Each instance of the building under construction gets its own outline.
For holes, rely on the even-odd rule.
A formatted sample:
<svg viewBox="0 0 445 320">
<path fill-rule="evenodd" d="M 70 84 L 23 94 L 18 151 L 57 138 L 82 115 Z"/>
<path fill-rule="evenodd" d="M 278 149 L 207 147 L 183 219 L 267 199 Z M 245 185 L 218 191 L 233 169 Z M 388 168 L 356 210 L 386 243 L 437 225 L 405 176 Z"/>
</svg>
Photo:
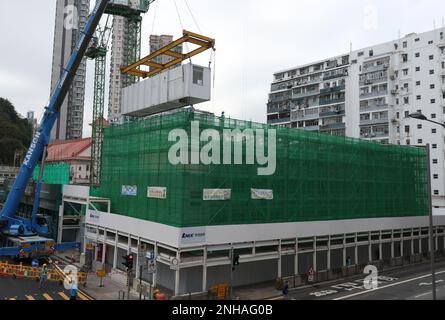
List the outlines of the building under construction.
<svg viewBox="0 0 445 320">
<path fill-rule="evenodd" d="M 213 285 L 233 282 L 234 286 L 249 285 L 297 275 L 301 281 L 311 268 L 316 271 L 320 280 L 327 279 L 343 268 L 358 270 L 370 262 L 392 265 L 409 262 L 428 252 L 428 214 L 427 157 L 425 149 L 386 145 L 354 139 L 307 132 L 294 129 L 270 127 L 266 125 L 191 112 L 185 111 L 112 127 L 105 129 L 101 186 L 91 190 L 86 218 L 85 242 L 95 245 L 95 259 L 106 264 L 109 269 L 123 269 L 121 258 L 129 251 L 137 254 L 141 247 L 153 252 L 156 259 L 156 270 L 154 274 L 143 272 L 142 277 L 145 281 L 170 290 L 175 295 L 207 291 Z M 176 142 L 169 142 L 169 134 L 177 128 L 192 135 L 192 123 L 199 123 L 201 130 L 213 130 L 221 133 L 225 130 L 276 130 L 276 170 L 274 175 L 258 176 L 258 165 L 172 164 L 169 160 L 169 151 Z M 436 245 L 439 252 L 444 250 L 445 217 L 438 217 Z M 232 258 L 239 257 L 239 264 L 231 274 Z M 243 160 L 246 156 L 247 141 L 243 141 Z"/>
</svg>

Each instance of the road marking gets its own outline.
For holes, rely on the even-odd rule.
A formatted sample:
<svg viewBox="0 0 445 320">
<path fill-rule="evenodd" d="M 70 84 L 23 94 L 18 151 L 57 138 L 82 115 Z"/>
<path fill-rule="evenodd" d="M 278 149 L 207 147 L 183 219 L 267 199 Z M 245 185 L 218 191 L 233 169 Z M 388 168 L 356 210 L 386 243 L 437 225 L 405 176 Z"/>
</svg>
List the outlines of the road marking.
<svg viewBox="0 0 445 320">
<path fill-rule="evenodd" d="M 416 299 L 426 296 L 431 294 L 431 292 L 428 292 L 414 297 Z"/>
<path fill-rule="evenodd" d="M 8 300 L 16 300 L 16 298 L 11 298 Z"/>
<path fill-rule="evenodd" d="M 34 297 L 30 295 L 26 295 L 25 297 L 29 300 L 35 300 L 35 298 Z"/>
<path fill-rule="evenodd" d="M 78 294 L 78 295 L 81 300 L 91 300 L 89 298 L 79 291 Z"/>
<path fill-rule="evenodd" d="M 58 294 L 65 300 L 69 300 L 69 297 L 63 292 L 59 292 Z"/>
<path fill-rule="evenodd" d="M 45 293 L 44 292 L 43 297 L 47 300 L 54 300 L 49 294 Z"/>
<path fill-rule="evenodd" d="M 426 275 L 415 278 L 406 280 L 396 283 L 388 285 L 371 290 L 360 292 L 346 296 L 334 299 L 334 301 L 337 300 L 342 300 L 350 298 L 356 296 L 365 294 L 379 290 L 399 285 L 410 282 L 422 279 L 429 277 L 431 277 L 431 273 Z M 440 271 L 442 272 L 437 272 L 436 275 L 437 275 L 445 273 L 445 271 Z"/>
<path fill-rule="evenodd" d="M 274 297 L 276 298 L 267 299 L 270 301 L 283 300 L 284 300 L 284 297 L 282 296 L 278 297 Z"/>
</svg>

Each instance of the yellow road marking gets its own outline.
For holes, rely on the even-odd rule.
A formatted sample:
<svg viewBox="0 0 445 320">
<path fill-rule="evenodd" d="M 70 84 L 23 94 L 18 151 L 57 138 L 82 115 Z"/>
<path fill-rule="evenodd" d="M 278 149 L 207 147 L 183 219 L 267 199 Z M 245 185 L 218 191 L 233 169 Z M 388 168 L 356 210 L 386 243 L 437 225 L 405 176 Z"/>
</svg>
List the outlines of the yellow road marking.
<svg viewBox="0 0 445 320">
<path fill-rule="evenodd" d="M 29 295 L 28 295 L 25 297 L 29 300 L 35 300 L 35 298 L 33 296 Z"/>
<path fill-rule="evenodd" d="M 284 297 L 280 296 L 281 297 L 277 297 L 269 299 L 268 298 L 269 301 L 284 300 Z"/>
<path fill-rule="evenodd" d="M 65 300 L 69 300 L 69 297 L 63 292 L 59 292 L 58 294 Z"/>
<path fill-rule="evenodd" d="M 89 300 L 89 298 L 79 291 L 78 292 L 78 297 L 82 300 Z"/>
<path fill-rule="evenodd" d="M 44 292 L 43 297 L 47 300 L 54 300 L 49 294 L 45 293 Z"/>
</svg>

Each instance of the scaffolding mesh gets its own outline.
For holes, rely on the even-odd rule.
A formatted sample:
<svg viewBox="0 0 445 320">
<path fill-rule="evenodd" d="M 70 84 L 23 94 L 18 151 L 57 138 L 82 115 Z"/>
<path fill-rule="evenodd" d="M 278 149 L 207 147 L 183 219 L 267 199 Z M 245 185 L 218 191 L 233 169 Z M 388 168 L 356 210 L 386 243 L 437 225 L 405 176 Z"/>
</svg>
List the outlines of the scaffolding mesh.
<svg viewBox="0 0 445 320">
<path fill-rule="evenodd" d="M 70 183 L 70 164 L 45 164 L 43 172 L 43 183 L 50 185 L 66 185 Z M 40 165 L 37 165 L 33 173 L 33 180 L 36 181 L 39 179 Z"/>
<path fill-rule="evenodd" d="M 216 117 L 200 113 L 180 112 L 175 114 L 159 116 L 106 129 L 104 138 L 101 186 L 91 191 L 93 196 L 111 199 L 111 208 L 114 213 L 177 227 L 317 221 L 348 219 L 417 216 L 428 215 L 427 158 L 426 149 L 381 144 L 367 141 L 308 132 L 294 129 L 273 127 L 255 123 Z M 167 141 L 170 130 L 183 128 L 191 136 L 191 121 L 199 121 L 200 130 L 214 129 L 220 132 L 224 129 L 275 129 L 277 134 L 277 165 L 275 175 L 262 177 L 257 174 L 258 165 L 173 165 L 169 163 L 168 154 L 170 147 L 176 143 Z M 203 189 L 231 189 L 231 200 L 203 201 Z M 273 190 L 273 200 L 253 200 L 250 189 Z M 165 187 L 168 193 L 165 199 L 147 198 L 148 187 Z M 201 147 L 208 143 L 201 142 Z"/>
</svg>

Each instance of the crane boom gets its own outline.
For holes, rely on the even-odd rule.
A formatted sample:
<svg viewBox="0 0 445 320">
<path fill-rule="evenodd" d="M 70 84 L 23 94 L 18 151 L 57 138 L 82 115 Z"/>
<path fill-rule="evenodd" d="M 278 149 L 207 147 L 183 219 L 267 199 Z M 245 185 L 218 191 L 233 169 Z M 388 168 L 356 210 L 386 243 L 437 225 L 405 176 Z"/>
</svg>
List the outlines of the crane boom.
<svg viewBox="0 0 445 320">
<path fill-rule="evenodd" d="M 7 220 L 10 233 L 12 234 L 21 235 L 31 231 L 31 223 L 25 223 L 23 220 L 15 218 L 16 211 L 25 192 L 29 180 L 39 159 L 42 155 L 44 148 L 48 145 L 52 128 L 59 115 L 59 112 L 76 73 L 103 14 L 110 0 L 97 0 L 96 4 L 89 18 L 84 30 L 81 34 L 68 63 L 61 76 L 49 104 L 45 109 L 44 114 L 38 129 L 33 139 L 16 178 L 12 188 L 5 203 L 0 215 L 0 220 Z"/>
</svg>

